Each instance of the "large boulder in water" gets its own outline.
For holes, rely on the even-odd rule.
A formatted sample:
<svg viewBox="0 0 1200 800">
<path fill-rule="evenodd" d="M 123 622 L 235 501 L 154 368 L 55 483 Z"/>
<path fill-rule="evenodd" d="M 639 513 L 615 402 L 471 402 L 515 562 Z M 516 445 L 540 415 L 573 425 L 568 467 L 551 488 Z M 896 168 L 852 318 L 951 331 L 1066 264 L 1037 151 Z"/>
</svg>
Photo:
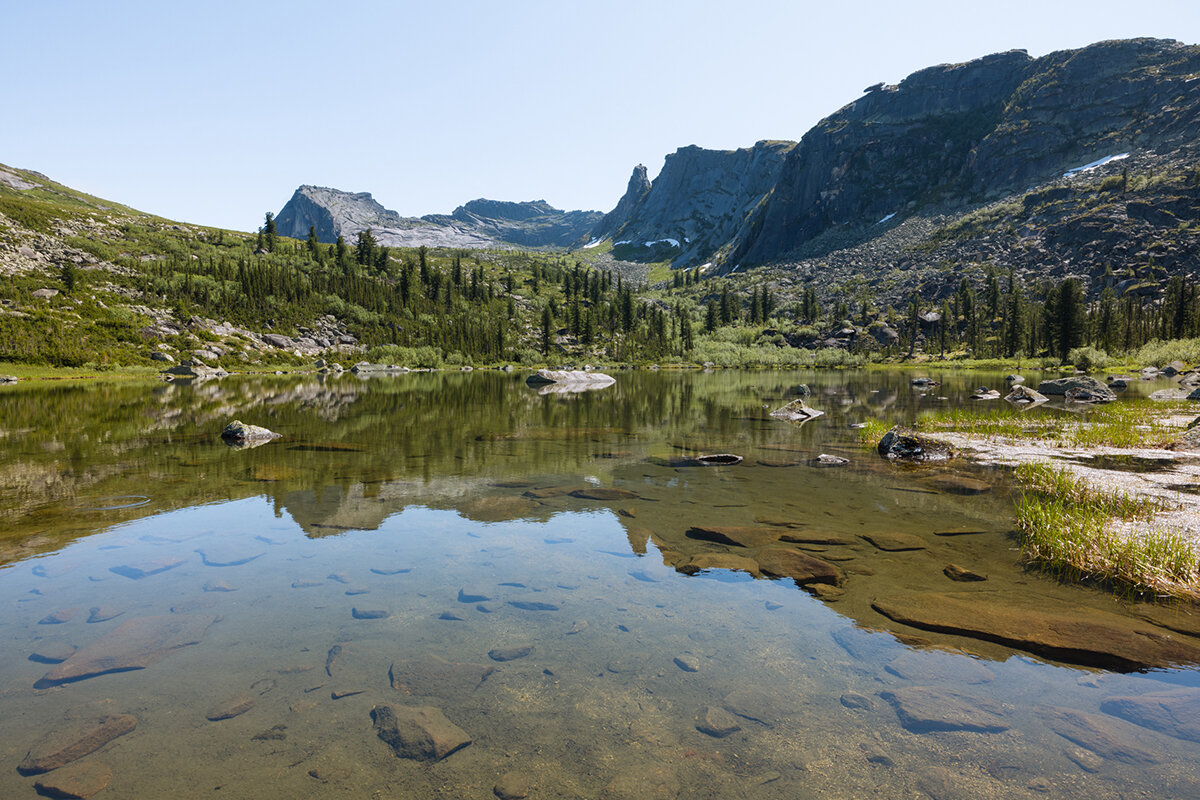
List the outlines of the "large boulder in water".
<svg viewBox="0 0 1200 800">
<path fill-rule="evenodd" d="M 578 370 L 552 370 L 542 369 L 527 378 L 526 382 L 529 386 L 538 388 L 540 393 L 567 393 L 580 392 L 607 387 L 615 383 L 615 379 L 608 374 Z"/>
<path fill-rule="evenodd" d="M 803 399 L 797 399 L 790 402 L 784 406 L 774 411 L 770 412 L 770 416 L 791 421 L 802 422 L 821 416 L 824 412 L 813 408 L 807 405 Z"/>
<path fill-rule="evenodd" d="M 227 441 L 238 442 L 264 442 L 282 436 L 261 426 L 251 425 L 235 420 L 228 424 L 221 434 L 221 438 Z"/>
<path fill-rule="evenodd" d="M 1020 384 L 1012 385 L 1012 389 L 1004 399 L 1011 404 L 1028 408 L 1048 402 L 1049 398 L 1035 390 Z"/>
<path fill-rule="evenodd" d="M 1077 399 L 1082 399 L 1086 396 L 1088 402 L 1110 402 L 1116 400 L 1116 394 L 1102 382 L 1089 376 L 1073 376 L 1054 380 L 1042 381 L 1039 385 L 1037 391 L 1044 395 L 1072 396 Z"/>
<path fill-rule="evenodd" d="M 952 458 L 954 453 L 950 445 L 944 442 L 918 434 L 914 431 L 900 426 L 895 426 L 884 435 L 877 446 L 879 454 L 892 460 L 911 462 L 943 461 Z"/>
</svg>

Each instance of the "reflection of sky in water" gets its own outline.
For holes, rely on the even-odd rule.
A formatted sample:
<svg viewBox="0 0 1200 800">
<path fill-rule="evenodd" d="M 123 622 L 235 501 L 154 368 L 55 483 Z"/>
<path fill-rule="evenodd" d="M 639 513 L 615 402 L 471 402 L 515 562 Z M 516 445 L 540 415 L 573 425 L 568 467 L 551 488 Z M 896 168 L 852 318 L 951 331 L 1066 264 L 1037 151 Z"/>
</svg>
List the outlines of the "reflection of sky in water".
<svg viewBox="0 0 1200 800">
<path fill-rule="evenodd" d="M 1112 610 L 1121 604 L 1103 593 L 1065 588 L 1019 568 L 1007 532 L 1009 500 L 1001 490 L 977 497 L 938 493 L 928 473 L 889 469 L 859 448 L 846 424 L 875 416 L 902 418 L 937 401 L 910 392 L 906 375 L 805 374 L 826 419 L 797 428 L 761 416 L 791 396 L 796 376 L 734 373 L 726 375 L 624 375 L 608 397 L 541 397 L 502 376 L 411 376 L 409 383 L 329 384 L 252 407 L 288 438 L 251 451 L 230 451 L 195 429 L 223 426 L 225 412 L 207 410 L 216 397 L 246 387 L 174 387 L 159 400 L 185 427 L 129 431 L 104 438 L 84 413 L 79 435 L 29 425 L 10 450 L 26 474 L 68 475 L 79 484 L 29 481 L 3 495 L 5 503 L 28 504 L 16 523 L 28 536 L 81 535 L 52 554 L 0 567 L 1 634 L 10 644 L 0 656 L 0 797 L 33 796 L 33 781 L 15 770 L 31 743 L 75 714 L 128 712 L 139 727 L 79 762 L 102 762 L 114 770 L 107 796 L 177 796 L 181 782 L 221 797 L 490 797 L 499 776 L 516 771 L 540 797 L 1121 797 L 1153 788 L 1162 796 L 1194 796 L 1196 745 L 1128 724 L 1099 710 L 1105 698 L 1197 686 L 1196 670 L 1121 675 L 1050 665 L 1001 646 L 894 626 L 870 607 L 876 596 L 905 591 L 955 591 L 940 570 L 951 560 L 989 574 L 983 588 Z M 756 580 L 744 571 L 714 570 L 687 577 L 672 566 L 695 554 L 744 552 L 688 537 L 689 526 L 786 524 L 846 543 L 796 545 L 847 570 L 844 586 L 824 603 L 785 581 Z M 215 619 L 202 638 L 142 670 L 104 675 L 34 693 L 31 687 L 54 666 L 29 660 L 31 653 L 89 644 L 131 620 L 172 613 Z M 374 735 L 369 712 L 375 704 L 435 706 L 473 738 L 473 744 L 431 767 L 399 759 Z M 986 721 L 998 714 L 1004 731 L 916 731 L 903 725 L 892 698 L 912 690 Z M 450 679 L 406 683 L 402 673 L 429 656 L 496 669 L 478 688 Z M 1080 742 L 1055 732 L 1051 707 L 1076 708 L 1098 732 Z M 887 553 L 860 537 L 881 530 L 922 536 L 923 550 Z M 675 468 L 679 455 L 731 451 L 747 458 L 739 467 Z M 53 419 L 99 405 L 62 392 L 38 412 Z M 205 719 L 214 707 L 239 698 L 253 701 L 249 711 L 218 723 Z M 816 469 L 806 461 L 821 451 L 850 455 L 847 468 Z M 633 493 L 601 502 L 566 493 L 599 486 Z M 721 739 L 697 730 L 713 718 L 739 728 Z M 979 384 L 974 377 L 938 388 L 953 397 Z M 982 534 L 935 538 L 930 529 L 978 529 Z M 488 654 L 526 647 L 529 655 L 500 663 Z M 998 476 L 963 466 L 955 472 L 996 482 Z M 122 388 L 127 407 L 139 407 L 143 396 Z M 72 609 L 65 623 L 42 624 L 49 615 Z M 915 649 L 872 626 L 901 632 Z M 170 567 L 137 580 L 125 575 Z"/>
</svg>

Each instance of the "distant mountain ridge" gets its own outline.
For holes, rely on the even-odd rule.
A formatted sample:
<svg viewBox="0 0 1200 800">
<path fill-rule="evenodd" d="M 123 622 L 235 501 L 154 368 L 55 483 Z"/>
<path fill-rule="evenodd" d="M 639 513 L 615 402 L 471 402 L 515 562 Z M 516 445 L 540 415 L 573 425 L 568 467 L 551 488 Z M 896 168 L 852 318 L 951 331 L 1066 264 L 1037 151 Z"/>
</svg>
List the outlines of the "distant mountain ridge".
<svg viewBox="0 0 1200 800">
<path fill-rule="evenodd" d="M 331 188 L 301 185 L 275 218 L 279 235 L 304 239 L 313 227 L 320 242 L 332 243 L 340 236 L 351 243 L 360 231 L 369 229 L 381 245 L 411 247 L 423 245 L 433 247 L 486 248 L 507 246 L 526 247 L 571 247 L 586 242 L 588 233 L 604 216 L 596 211 L 562 211 L 543 201 L 515 202 L 476 199 L 458 207 L 450 215 L 429 215 L 418 218 L 406 218 L 382 206 L 367 192 L 353 193 Z"/>
<path fill-rule="evenodd" d="M 960 213 L 971 206 L 1059 181 L 1070 170 L 1104 158 L 1130 153 L 1181 163 L 1194 158 L 1200 136 L 1200 47 L 1157 38 L 1109 41 L 1032 59 L 1023 49 L 994 54 L 961 64 L 932 66 L 914 73 L 894 86 L 878 84 L 810 129 L 797 144 L 762 142 L 745 150 L 720 152 L 689 147 L 668 156 L 663 171 L 648 188 L 633 185 L 596 233 L 631 243 L 624 257 L 650 261 L 668 257 L 675 266 L 693 267 L 712 260 L 719 272 L 821 254 L 824 241 L 868 240 L 917 213 Z"/>
</svg>

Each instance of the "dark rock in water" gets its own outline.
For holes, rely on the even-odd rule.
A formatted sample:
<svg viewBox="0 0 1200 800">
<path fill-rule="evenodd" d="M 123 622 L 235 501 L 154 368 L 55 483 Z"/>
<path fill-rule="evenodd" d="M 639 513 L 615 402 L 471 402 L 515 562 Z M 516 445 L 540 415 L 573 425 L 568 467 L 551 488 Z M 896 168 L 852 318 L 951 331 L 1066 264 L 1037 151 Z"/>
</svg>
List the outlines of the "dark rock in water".
<svg viewBox="0 0 1200 800">
<path fill-rule="evenodd" d="M 457 598 L 459 603 L 473 604 L 486 602 L 492 599 L 488 596 L 480 594 L 467 594 L 464 589 L 460 588 Z"/>
<path fill-rule="evenodd" d="M 393 661 L 389 673 L 389 679 L 393 688 L 410 695 L 454 698 L 474 691 L 496 670 L 493 666 L 463 662 L 451 662 L 430 653 L 416 658 Z"/>
<path fill-rule="evenodd" d="M 373 620 L 388 618 L 389 612 L 385 609 L 369 609 L 354 607 L 352 610 L 352 618 L 359 620 Z"/>
<path fill-rule="evenodd" d="M 1040 716 L 1047 726 L 1057 734 L 1107 760 L 1131 764 L 1156 764 L 1159 759 L 1136 743 L 1141 734 L 1138 729 L 1130 727 L 1109 718 L 1072 709 L 1055 707 L 1048 707 L 1040 710 Z"/>
<path fill-rule="evenodd" d="M 488 656 L 493 660 L 499 662 L 506 662 L 523 658 L 531 654 L 534 648 L 531 644 L 502 648 L 496 648 L 489 651 Z"/>
<path fill-rule="evenodd" d="M 559 611 L 559 606 L 553 604 L 537 601 L 509 601 L 508 605 L 521 610 L 532 611 Z"/>
<path fill-rule="evenodd" d="M 943 568 L 943 573 L 952 580 L 960 582 L 976 582 L 988 580 L 986 576 L 967 569 L 955 564 L 948 564 Z"/>
<path fill-rule="evenodd" d="M 40 663 L 49 664 L 59 664 L 70 658 L 77 650 L 76 646 L 65 642 L 43 642 L 29 655 L 29 660 Z"/>
<path fill-rule="evenodd" d="M 516 771 L 509 771 L 503 775 L 495 785 L 493 790 L 495 795 L 502 800 L 520 800 L 528 796 L 530 789 L 530 783 L 528 779 L 523 773 Z"/>
<path fill-rule="evenodd" d="M 385 576 L 391 576 L 411 572 L 411 568 L 393 568 L 389 569 L 375 568 L 371 568 L 370 571 L 375 574 Z"/>
<path fill-rule="evenodd" d="M 696 720 L 696 728 L 701 732 L 716 738 L 723 738 L 741 730 L 741 726 L 733 715 L 723 708 L 708 706 L 700 712 Z"/>
<path fill-rule="evenodd" d="M 874 706 L 874 702 L 869 698 L 863 695 L 852 692 L 847 692 L 840 697 L 840 704 L 849 709 L 856 710 L 873 710 Z"/>
<path fill-rule="evenodd" d="M 209 721 L 221 721 L 236 717 L 249 711 L 255 704 L 255 699 L 246 694 L 240 694 L 213 707 L 207 712 L 206 717 Z"/>
<path fill-rule="evenodd" d="M 759 547 L 778 542 L 783 531 L 777 528 L 765 527 L 733 526 L 693 526 L 684 533 L 686 537 L 692 539 L 712 542 L 729 546 L 744 547 L 748 548 Z"/>
<path fill-rule="evenodd" d="M 970 592 L 966 593 L 916 593 L 877 598 L 872 604 L 875 609 L 896 622 L 928 630 L 967 636 L 995 642 L 1068 663 L 1130 671 L 1200 663 L 1200 645 L 1167 635 L 1160 629 L 1127 617 L 1082 607 L 1053 609 L 1044 602 L 1007 600 L 995 592 Z"/>
<path fill-rule="evenodd" d="M 941 385 L 941 382 L 927 377 L 917 377 L 910 380 L 910 385 L 918 387 L 933 387 Z"/>
<path fill-rule="evenodd" d="M 807 405 L 803 399 L 796 399 L 770 413 L 771 417 L 798 422 L 804 422 L 823 415 L 825 413 Z"/>
<path fill-rule="evenodd" d="M 970 399 L 975 400 L 988 400 L 999 399 L 1000 395 L 999 391 L 991 389 L 987 387 L 979 387 L 970 395 Z"/>
<path fill-rule="evenodd" d="M 138 720 L 130 714 L 114 714 L 105 716 L 69 720 L 64 726 L 34 743 L 17 770 L 23 775 L 39 774 L 58 769 L 99 749 L 109 742 L 134 730 Z"/>
<path fill-rule="evenodd" d="M 1014 374 L 1010 374 L 1005 377 L 1005 382 L 1010 385 L 1018 384 L 1022 384 L 1025 382 L 1025 378 L 1019 375 Z"/>
<path fill-rule="evenodd" d="M 378 737 L 394 749 L 396 757 L 428 762 L 439 761 L 471 743 L 471 737 L 445 717 L 440 709 L 429 706 L 383 706 L 372 708 L 371 715 Z"/>
<path fill-rule="evenodd" d="M 1089 376 L 1074 376 L 1054 380 L 1042 381 L 1039 385 L 1037 391 L 1043 395 L 1050 396 L 1056 395 L 1067 396 L 1069 391 L 1082 396 L 1081 392 L 1085 392 L 1088 397 L 1093 398 L 1088 402 L 1110 402 L 1116 399 L 1115 393 L 1102 382 Z"/>
<path fill-rule="evenodd" d="M 87 623 L 93 624 L 108 621 L 120 616 L 125 612 L 108 607 L 91 607 Z"/>
<path fill-rule="evenodd" d="M 991 485 L 978 479 L 955 475 L 940 475 L 927 478 L 924 482 L 946 493 L 965 495 L 976 495 L 985 493 L 991 490 Z"/>
<path fill-rule="evenodd" d="M 893 460 L 921 463 L 921 462 L 949 460 L 955 454 L 949 444 L 922 435 L 900 426 L 895 426 L 884 435 L 877 446 L 878 454 Z"/>
<path fill-rule="evenodd" d="M 810 461 L 813 466 L 822 467 L 830 467 L 843 466 L 850 463 L 848 458 L 832 455 L 822 453 Z"/>
<path fill-rule="evenodd" d="M 39 779 L 34 784 L 35 791 L 40 795 L 48 797 L 86 800 L 106 788 L 112 779 L 112 770 L 106 765 L 96 761 L 89 761 L 69 765 Z"/>
<path fill-rule="evenodd" d="M 265 551 L 238 545 L 213 545 L 194 551 L 201 555 L 204 565 L 212 567 L 227 567 L 244 565 L 264 555 Z"/>
<path fill-rule="evenodd" d="M 183 564 L 188 559 L 177 557 L 166 557 L 159 559 L 120 565 L 110 568 L 111 572 L 134 580 L 138 580 L 170 570 Z"/>
<path fill-rule="evenodd" d="M 690 673 L 695 673 L 699 671 L 699 661 L 693 656 L 688 654 L 684 654 L 674 658 L 673 663 L 682 671 Z"/>
<path fill-rule="evenodd" d="M 48 672 L 35 684 L 35 688 L 45 688 L 110 673 L 142 669 L 159 662 L 176 650 L 199 642 L 205 631 L 214 620 L 211 616 L 173 614 L 136 618 L 123 623 Z"/>
<path fill-rule="evenodd" d="M 865 540 L 880 550 L 891 552 L 909 551 L 927 549 L 927 543 L 919 537 L 911 534 L 880 532 L 873 532 L 866 534 L 861 534 L 861 538 Z"/>
<path fill-rule="evenodd" d="M 907 687 L 881 693 L 881 697 L 893 704 L 902 725 L 908 730 L 917 733 L 924 733 L 936 731 L 971 731 L 995 733 L 1007 730 L 1009 726 L 1004 708 L 1000 704 L 985 698 L 969 696 L 950 689 L 927 687 Z"/>
<path fill-rule="evenodd" d="M 755 554 L 755 559 L 762 573 L 774 577 L 792 578 L 798 586 L 817 583 L 840 585 L 842 578 L 842 572 L 832 564 L 801 552 L 780 548 L 767 548 Z"/>
<path fill-rule="evenodd" d="M 691 457 L 682 460 L 678 462 L 673 462 L 672 466 L 682 467 L 691 466 L 701 466 L 705 467 L 722 466 L 730 466 L 742 463 L 743 457 L 738 455 L 725 453 L 718 454 L 709 454 Z"/>
<path fill-rule="evenodd" d="M 61 624 L 67 622 L 72 619 L 79 610 L 78 608 L 69 608 L 67 609 L 61 609 L 50 614 L 38 621 L 38 624 L 43 625 Z"/>
<path fill-rule="evenodd" d="M 624 489 L 595 487 L 597 488 L 578 489 L 570 492 L 570 496 L 582 499 L 587 499 L 601 501 L 639 499 L 639 495 L 633 492 Z"/>
<path fill-rule="evenodd" d="M 267 441 L 282 436 L 263 427 L 246 424 L 237 419 L 228 424 L 221 434 L 222 439 L 236 442 L 259 441 Z"/>
<path fill-rule="evenodd" d="M 1175 738 L 1200 743 L 1200 689 L 1189 688 L 1141 695 L 1112 697 L 1102 702 L 1100 707 L 1103 712 L 1120 717 L 1140 726 L 1160 732 Z"/>
</svg>

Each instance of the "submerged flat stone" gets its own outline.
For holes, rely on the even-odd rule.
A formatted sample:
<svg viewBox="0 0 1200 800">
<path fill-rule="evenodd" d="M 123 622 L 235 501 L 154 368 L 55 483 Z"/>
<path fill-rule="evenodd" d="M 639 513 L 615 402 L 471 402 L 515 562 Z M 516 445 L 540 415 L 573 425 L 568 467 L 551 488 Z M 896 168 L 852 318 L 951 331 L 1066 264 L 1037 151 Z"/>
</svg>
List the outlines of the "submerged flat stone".
<svg viewBox="0 0 1200 800">
<path fill-rule="evenodd" d="M 170 570 L 183 564 L 188 559 L 179 557 L 164 557 L 166 558 L 130 563 L 109 568 L 111 572 L 134 580 L 138 580 Z"/>
<path fill-rule="evenodd" d="M 1060 736 L 1106 760 L 1113 760 L 1128 764 L 1157 764 L 1160 759 L 1136 743 L 1139 733 L 1137 729 L 1101 715 L 1092 714 L 1072 709 L 1056 707 L 1048 707 L 1041 710 L 1040 715 L 1049 728 Z"/>
<path fill-rule="evenodd" d="M 1064 662 L 1127 671 L 1200 663 L 1200 645 L 1141 622 L 1114 614 L 1082 607 L 1049 608 L 1045 602 L 1008 600 L 996 592 L 965 592 L 961 593 L 916 593 L 877 598 L 872 604 L 877 611 L 897 622 L 928 630 L 967 636 L 995 642 Z"/>
<path fill-rule="evenodd" d="M 105 674 L 146 668 L 160 661 L 178 649 L 198 642 L 215 618 L 202 615 L 170 614 L 132 619 L 107 633 L 94 643 L 83 648 L 45 674 L 34 686 L 39 689 L 77 681 Z"/>
<path fill-rule="evenodd" d="M 842 573 L 835 565 L 818 558 L 798 551 L 781 548 L 766 548 L 756 554 L 755 559 L 761 572 L 768 576 L 792 578 L 798 586 L 820 583 L 839 585 L 842 580 Z"/>
<path fill-rule="evenodd" d="M 194 551 L 201 555 L 204 565 L 212 567 L 227 567 L 244 565 L 264 555 L 265 551 L 255 548 L 232 544 L 224 544 L 220 545 L 210 545 Z"/>
<path fill-rule="evenodd" d="M 907 730 L 918 733 L 938 731 L 970 731 L 996 733 L 1004 731 L 1009 727 L 1003 706 L 990 699 L 968 695 L 949 689 L 929 687 L 908 687 L 880 693 L 882 697 L 893 705 L 902 724 Z"/>
<path fill-rule="evenodd" d="M 703 570 L 719 569 L 746 572 L 757 577 L 760 573 L 757 562 L 750 558 L 726 553 L 704 553 L 692 556 L 675 564 L 675 569 L 685 574 L 693 575 Z"/>
<path fill-rule="evenodd" d="M 1200 689 L 1192 688 L 1152 693 L 1136 696 L 1124 696 L 1112 697 L 1102 702 L 1100 707 L 1103 712 L 1122 718 L 1137 725 L 1154 730 L 1179 739 L 1200 743 Z"/>
<path fill-rule="evenodd" d="M 96 761 L 86 761 L 72 764 L 57 770 L 35 781 L 34 788 L 39 795 L 55 798 L 65 798 L 69 800 L 85 800 L 105 789 L 112 780 L 112 770 L 106 765 Z"/>
<path fill-rule="evenodd" d="M 925 541 L 919 537 L 911 534 L 900 533 L 874 532 L 860 535 L 862 538 L 880 550 L 891 552 L 900 552 L 926 549 L 927 545 Z"/>
<path fill-rule="evenodd" d="M 468 734 L 448 719 L 440 709 L 430 706 L 408 707 L 383 705 L 372 708 L 371 715 L 378 736 L 394 750 L 396 757 L 428 762 L 439 761 L 471 743 L 472 739 Z"/>
<path fill-rule="evenodd" d="M 696 720 L 696 727 L 699 731 L 715 738 L 723 738 L 741 730 L 741 726 L 733 714 L 720 707 L 708 706 L 699 713 Z"/>
<path fill-rule="evenodd" d="M 639 499 L 640 496 L 632 491 L 616 488 L 595 487 L 579 489 L 569 492 L 570 496 L 581 499 L 587 499 L 599 501 L 605 501 Z"/>
<path fill-rule="evenodd" d="M 206 714 L 206 718 L 210 721 L 222 721 L 236 717 L 249 711 L 255 704 L 255 699 L 244 693 L 228 699 L 211 708 Z"/>
<path fill-rule="evenodd" d="M 39 774 L 58 769 L 99 749 L 109 742 L 134 730 L 138 720 L 130 714 L 114 714 L 103 716 L 70 720 L 57 730 L 36 741 L 18 767 L 18 771 L 23 775 Z"/>
<path fill-rule="evenodd" d="M 684 533 L 688 538 L 703 541 L 707 541 L 730 546 L 751 548 L 764 546 L 778 542 L 783 530 L 771 527 L 737 526 L 692 526 Z"/>
<path fill-rule="evenodd" d="M 494 666 L 464 662 L 452 662 L 431 653 L 414 658 L 397 660 L 393 662 L 389 671 L 389 680 L 395 690 L 418 696 L 436 696 L 452 698 L 475 691 L 495 670 Z"/>
<path fill-rule="evenodd" d="M 29 660 L 47 664 L 59 664 L 71 657 L 78 650 L 75 646 L 69 643 L 61 641 L 52 641 L 50 642 L 43 642 L 29 655 Z"/>
</svg>

